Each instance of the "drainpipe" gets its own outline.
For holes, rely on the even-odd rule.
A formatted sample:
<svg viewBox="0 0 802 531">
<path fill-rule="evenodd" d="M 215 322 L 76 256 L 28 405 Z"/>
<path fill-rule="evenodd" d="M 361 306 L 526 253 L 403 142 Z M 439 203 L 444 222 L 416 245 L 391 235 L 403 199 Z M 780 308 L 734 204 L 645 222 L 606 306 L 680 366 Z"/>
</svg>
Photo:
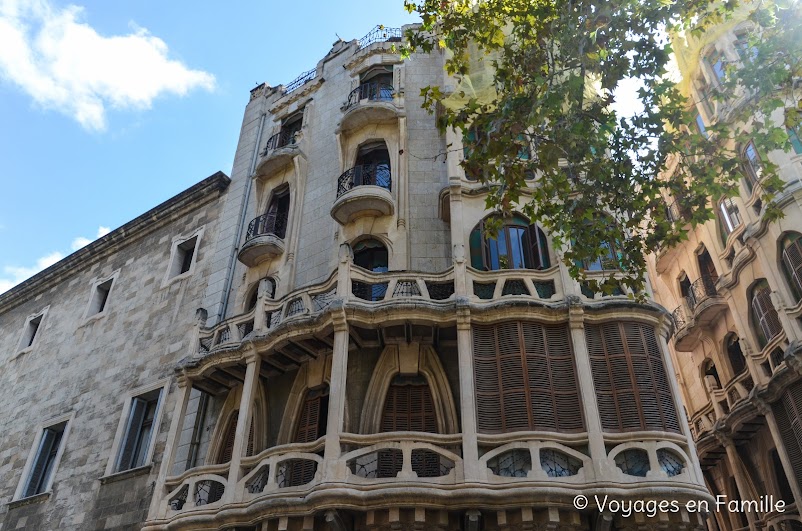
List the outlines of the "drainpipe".
<svg viewBox="0 0 802 531">
<path fill-rule="evenodd" d="M 235 261 L 239 247 L 245 221 L 245 216 L 253 181 L 252 177 L 254 173 L 260 146 L 264 123 L 266 118 L 266 114 L 262 113 L 257 133 L 257 137 L 250 168 L 248 175 L 248 180 L 241 204 L 235 239 L 235 244 L 232 248 L 227 272 L 225 289 L 221 309 L 217 317 L 217 323 L 221 322 L 225 317 L 229 302 L 231 288 L 233 281 Z"/>
</svg>

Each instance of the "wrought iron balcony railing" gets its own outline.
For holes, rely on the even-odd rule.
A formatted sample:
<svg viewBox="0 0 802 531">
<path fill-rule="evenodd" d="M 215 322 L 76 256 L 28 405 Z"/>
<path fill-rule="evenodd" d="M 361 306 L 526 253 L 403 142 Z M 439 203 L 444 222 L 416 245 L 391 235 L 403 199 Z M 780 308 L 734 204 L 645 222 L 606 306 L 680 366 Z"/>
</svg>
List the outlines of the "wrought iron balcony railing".
<svg viewBox="0 0 802 531">
<path fill-rule="evenodd" d="M 672 316 L 674 321 L 675 326 L 675 330 L 679 330 L 687 324 L 687 319 L 684 306 L 681 305 L 672 312 Z"/>
<path fill-rule="evenodd" d="M 386 163 L 359 165 L 347 170 L 338 178 L 337 195 L 338 198 L 351 190 L 355 187 L 367 185 L 378 186 L 389 191 L 391 190 L 391 176 L 390 165 Z"/>
<path fill-rule="evenodd" d="M 283 130 L 268 138 L 264 151 L 262 153 L 263 156 L 268 154 L 269 152 L 280 148 L 294 145 L 296 142 L 296 135 L 298 131 L 290 130 Z"/>
<path fill-rule="evenodd" d="M 278 216 L 274 213 L 266 213 L 252 220 L 249 225 L 246 235 L 246 242 L 256 237 L 268 234 L 272 234 L 281 239 L 284 239 L 286 231 L 287 219 L 285 216 Z"/>
<path fill-rule="evenodd" d="M 684 205 L 682 200 L 676 200 L 666 207 L 667 215 L 670 221 L 676 222 L 687 221 L 690 217 L 690 213 L 685 205 Z"/>
<path fill-rule="evenodd" d="M 299 88 L 306 83 L 310 81 L 316 77 L 316 69 L 314 68 L 310 70 L 301 74 L 297 78 L 290 82 L 285 86 L 285 92 L 289 93 Z"/>
<path fill-rule="evenodd" d="M 402 32 L 401 28 L 388 28 L 381 25 L 377 25 L 366 35 L 358 41 L 359 49 L 365 48 L 371 44 L 378 42 L 401 42 L 402 38 Z"/>
<path fill-rule="evenodd" d="M 394 92 L 393 87 L 389 84 L 377 82 L 370 82 L 362 84 L 350 92 L 348 98 L 345 108 L 349 108 L 357 104 L 362 100 L 366 99 L 370 101 L 392 101 Z"/>
<path fill-rule="evenodd" d="M 690 310 L 694 310 L 699 303 L 709 297 L 717 296 L 717 292 L 715 286 L 715 280 L 708 276 L 702 276 L 693 283 L 687 297 L 688 306 Z"/>
</svg>

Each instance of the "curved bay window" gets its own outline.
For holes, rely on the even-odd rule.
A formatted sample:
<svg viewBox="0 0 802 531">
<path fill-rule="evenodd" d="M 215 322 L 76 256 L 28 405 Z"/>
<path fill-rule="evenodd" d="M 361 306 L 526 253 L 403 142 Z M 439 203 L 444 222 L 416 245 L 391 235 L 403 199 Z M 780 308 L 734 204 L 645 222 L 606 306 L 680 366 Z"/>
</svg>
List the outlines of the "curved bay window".
<svg viewBox="0 0 802 531">
<path fill-rule="evenodd" d="M 776 310 L 774 307 L 770 297 L 771 291 L 766 279 L 759 279 L 752 287 L 750 291 L 751 295 L 750 298 L 753 323 L 758 339 L 759 344 L 762 348 L 782 331 L 782 327 Z"/>
<path fill-rule="evenodd" d="M 680 427 L 673 395 L 654 328 L 649 325 L 636 322 L 609 322 L 598 324 L 588 324 L 585 328 L 593 378 L 603 430 L 609 432 L 622 432 L 648 430 L 679 432 Z"/>
<path fill-rule="evenodd" d="M 568 325 L 545 325 L 533 322 L 506 322 L 495 325 L 473 327 L 473 346 L 478 432 L 488 434 L 521 431 L 578 432 L 585 430 Z"/>
<path fill-rule="evenodd" d="M 802 295 L 802 234 L 795 232 L 790 232 L 783 235 L 781 242 L 783 270 L 787 281 L 791 287 L 796 299 L 799 300 Z"/>
<path fill-rule="evenodd" d="M 388 272 L 388 252 L 386 247 L 380 241 L 373 239 L 367 239 L 356 243 L 353 248 L 354 258 L 354 264 L 367 270 L 374 272 Z"/>
<path fill-rule="evenodd" d="M 526 219 L 519 215 L 515 215 L 511 218 L 506 219 L 494 239 L 485 235 L 484 220 L 479 223 L 470 234 L 469 242 L 472 267 L 482 270 L 519 269 L 545 269 L 551 267 L 546 236 L 540 228 L 533 224 L 530 225 Z"/>
<path fill-rule="evenodd" d="M 753 141 L 749 141 L 742 152 L 743 167 L 745 176 L 746 187 L 751 194 L 754 187 L 762 176 L 763 171 L 763 167 L 761 159 L 755 146 Z"/>
</svg>

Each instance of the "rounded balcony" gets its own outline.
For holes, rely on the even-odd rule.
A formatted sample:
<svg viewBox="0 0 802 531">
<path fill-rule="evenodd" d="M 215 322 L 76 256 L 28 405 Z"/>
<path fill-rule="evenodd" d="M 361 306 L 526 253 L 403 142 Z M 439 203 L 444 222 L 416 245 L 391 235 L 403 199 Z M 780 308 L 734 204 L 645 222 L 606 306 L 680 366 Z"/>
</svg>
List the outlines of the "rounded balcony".
<svg viewBox="0 0 802 531">
<path fill-rule="evenodd" d="M 390 215 L 394 214 L 394 202 L 391 192 L 391 173 L 389 164 L 379 163 L 373 164 L 358 165 L 346 171 L 339 177 L 337 187 L 337 198 L 331 210 L 332 217 L 343 225 L 361 217 L 377 217 Z"/>
<path fill-rule="evenodd" d="M 295 130 L 283 130 L 268 139 L 264 150 L 260 154 L 262 158 L 254 175 L 257 178 L 271 173 L 291 163 L 293 159 L 299 152 L 300 131 Z"/>
<path fill-rule="evenodd" d="M 267 213 L 256 218 L 250 222 L 246 235 L 245 241 L 240 250 L 238 256 L 239 261 L 251 268 L 264 261 L 272 259 L 284 253 L 284 239 L 286 231 L 286 219 L 273 213 Z"/>
<path fill-rule="evenodd" d="M 674 310 L 673 315 L 676 329 L 675 340 L 675 348 L 679 351 L 688 352 L 694 350 L 702 339 L 702 330 L 712 324 L 721 312 L 727 309 L 727 303 L 717 292 L 714 278 L 707 276 L 702 276 L 692 284 L 685 298 L 685 303 Z"/>
<path fill-rule="evenodd" d="M 340 124 L 340 130 L 344 132 L 354 130 L 369 124 L 388 123 L 394 121 L 400 113 L 394 102 L 395 93 L 392 85 L 375 81 L 371 81 L 360 85 L 351 91 L 343 108 L 344 114 Z"/>
</svg>

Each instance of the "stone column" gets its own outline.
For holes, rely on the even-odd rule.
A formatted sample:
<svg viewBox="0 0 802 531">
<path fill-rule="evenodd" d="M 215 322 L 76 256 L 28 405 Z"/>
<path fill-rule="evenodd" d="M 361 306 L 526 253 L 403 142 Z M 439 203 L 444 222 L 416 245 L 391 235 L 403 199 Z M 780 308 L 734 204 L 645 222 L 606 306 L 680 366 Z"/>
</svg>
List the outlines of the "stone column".
<svg viewBox="0 0 802 531">
<path fill-rule="evenodd" d="M 576 296 L 569 296 L 569 323 L 575 359 L 580 396 L 588 438 L 589 453 L 593 463 L 593 473 L 595 477 L 601 478 L 609 475 L 607 454 L 593 380 L 590 360 L 584 326 L 584 312 L 580 299 Z"/>
<path fill-rule="evenodd" d="M 185 417 L 190 394 L 192 387 L 189 380 L 183 375 L 179 375 L 177 382 L 177 392 L 175 409 L 172 418 L 158 475 L 155 483 L 148 516 L 148 521 L 158 517 L 159 507 L 166 493 L 164 487 L 166 478 L 170 473 L 179 440 L 179 435 Z"/>
<path fill-rule="evenodd" d="M 760 412 L 764 415 L 781 462 L 785 474 L 794 496 L 794 500 L 784 500 L 787 506 L 794 502 L 797 508 L 802 507 L 802 491 L 800 489 L 794 469 L 784 443 L 776 418 L 770 405 L 763 400 L 756 397 L 751 400 Z"/>
<path fill-rule="evenodd" d="M 458 308 L 457 325 L 457 333 L 459 368 L 459 373 L 462 443 L 462 452 L 465 480 L 471 481 L 479 478 L 477 429 L 476 422 L 476 403 L 473 364 L 473 354 L 470 315 L 468 307 Z"/>
<path fill-rule="evenodd" d="M 748 481 L 743 472 L 743 464 L 739 456 L 732 440 L 727 436 L 720 433 L 716 433 L 717 438 L 726 451 L 728 459 L 739 493 L 741 500 L 748 500 L 752 499 Z M 750 512 L 746 512 L 745 514 L 751 531 L 755 531 L 757 529 L 755 525 L 756 515 Z"/>
<path fill-rule="evenodd" d="M 224 497 L 227 503 L 234 501 L 237 483 L 240 478 L 241 461 L 246 447 L 252 419 L 253 404 L 256 391 L 258 389 L 261 358 L 254 350 L 246 355 L 246 373 L 238 411 L 237 424 L 231 459 L 229 466 L 228 479 Z"/>
<path fill-rule="evenodd" d="M 343 431 L 345 412 L 345 401 L 347 378 L 348 355 L 349 339 L 348 326 L 344 309 L 341 305 L 339 308 L 333 308 L 334 341 L 331 366 L 329 397 L 329 405 L 327 421 L 327 432 L 325 437 L 324 458 L 324 479 L 329 480 L 336 478 L 337 462 L 341 453 L 340 436 Z"/>
</svg>

